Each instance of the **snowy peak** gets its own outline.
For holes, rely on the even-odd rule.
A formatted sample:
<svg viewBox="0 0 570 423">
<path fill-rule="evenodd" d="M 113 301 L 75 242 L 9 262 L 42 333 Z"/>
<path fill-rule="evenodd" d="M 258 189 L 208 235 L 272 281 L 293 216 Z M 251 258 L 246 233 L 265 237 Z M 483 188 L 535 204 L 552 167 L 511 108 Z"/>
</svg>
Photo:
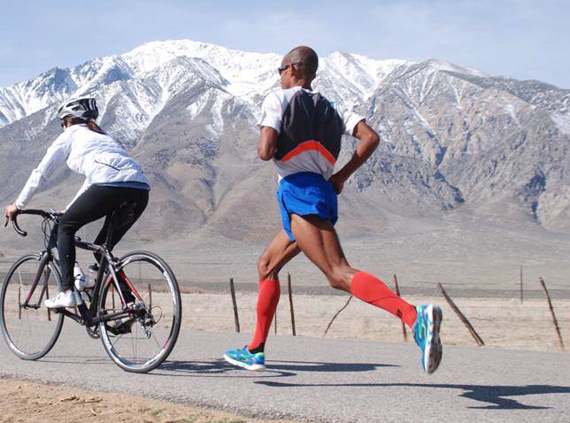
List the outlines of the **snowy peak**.
<svg viewBox="0 0 570 423">
<path fill-rule="evenodd" d="M 138 79 L 157 83 L 166 91 L 175 94 L 186 86 L 192 85 L 198 81 L 222 87 L 229 85 L 229 82 L 221 76 L 219 72 L 202 59 L 179 56 L 147 72 L 140 75 Z"/>
<path fill-rule="evenodd" d="M 335 72 L 341 74 L 347 79 L 351 81 L 364 95 L 375 89 L 383 79 L 398 67 L 404 65 L 409 65 L 413 63 L 402 60 L 376 60 L 368 58 L 364 56 L 347 53 L 334 52 L 322 59 L 321 70 Z"/>
<path fill-rule="evenodd" d="M 278 55 L 270 53 L 268 54 L 254 53 L 232 50 L 217 45 L 186 40 L 175 40 L 171 41 L 158 41 L 145 44 L 121 56 L 131 67 L 139 72 L 146 72 L 156 68 L 177 57 L 198 58 L 202 59 L 219 72 L 221 76 L 229 82 L 227 89 L 236 96 L 250 96 L 264 92 L 278 80 L 276 76 L 271 78 L 281 59 Z"/>
<path fill-rule="evenodd" d="M 257 53 L 234 50 L 218 45 L 188 40 L 170 40 L 146 43 L 124 54 L 97 58 L 70 69 L 54 68 L 31 80 L 0 89 L 0 127 L 23 118 L 67 97 L 96 93 L 103 105 L 109 101 L 108 96 L 126 95 L 128 103 L 137 104 L 138 116 L 154 117 L 170 98 L 198 83 L 211 84 L 246 103 L 253 109 L 258 108 L 261 100 L 269 91 L 279 86 L 279 77 L 276 71 L 282 57 L 274 53 Z M 388 89 L 396 89 L 410 99 L 410 107 L 416 107 L 429 95 L 436 95 L 443 81 L 448 89 L 447 98 L 459 108 L 465 93 L 492 88 L 511 93 L 533 105 L 548 110 L 559 127 L 567 131 L 570 120 L 570 92 L 533 81 L 518 81 L 507 78 L 489 76 L 480 71 L 433 59 L 418 63 L 402 60 L 377 60 L 356 54 L 335 52 L 321 58 L 319 71 L 314 87 L 342 106 L 350 108 L 357 104 L 364 105 L 377 96 L 378 92 Z M 137 127 L 150 120 L 137 120 Z M 368 113 L 374 113 L 374 103 Z"/>
<path fill-rule="evenodd" d="M 71 72 L 72 77 L 80 89 L 74 94 L 79 95 L 83 95 L 98 87 L 107 85 L 117 81 L 125 81 L 131 79 L 134 75 L 132 69 L 122 60 L 118 57 L 114 56 L 107 56 L 109 57 L 98 58 L 87 62 L 74 68 Z"/>
<path fill-rule="evenodd" d="M 228 82 L 217 71 L 202 59 L 180 56 L 140 74 L 134 73 L 129 79 L 121 80 L 114 80 L 107 84 L 98 86 L 97 93 L 101 115 L 101 123 L 128 145 L 135 145 L 139 137 L 156 117 L 172 99 L 184 92 L 192 92 L 197 94 L 201 91 L 213 88 L 223 91 Z"/>
<path fill-rule="evenodd" d="M 62 69 L 56 67 L 39 75 L 35 79 L 18 83 L 8 88 L 0 89 L 0 127 L 25 117 L 39 110 L 56 101 L 60 101 L 66 96 L 74 92 L 77 86 L 68 69 Z"/>
<path fill-rule="evenodd" d="M 209 58 L 227 54 L 229 50 L 220 46 L 188 40 L 174 40 L 170 41 L 157 41 L 144 44 L 122 55 L 121 58 L 133 68 L 137 72 L 142 73 L 150 71 L 165 64 L 173 59 L 178 57 L 203 58 Z"/>
<path fill-rule="evenodd" d="M 32 80 L 23 82 L 8 88 L 0 89 L 0 127 L 27 116 L 67 97 L 90 94 L 115 83 L 156 78 L 159 85 L 176 85 L 173 80 L 181 67 L 188 66 L 192 73 L 221 86 L 230 94 L 256 105 L 267 92 L 279 86 L 279 77 L 276 69 L 280 64 L 281 56 L 274 53 L 257 53 L 234 50 L 218 45 L 187 40 L 171 40 L 146 43 L 124 54 L 97 58 L 69 69 L 53 69 Z M 354 101 L 366 101 L 382 81 L 396 69 L 403 66 L 408 66 L 412 63 L 400 60 L 375 60 L 359 55 L 336 52 L 321 58 L 320 82 L 316 82 L 316 87 L 326 92 L 342 103 L 345 96 L 354 97 Z"/>
<path fill-rule="evenodd" d="M 489 75 L 477 70 L 465 67 L 462 67 L 445 61 L 434 59 L 430 59 L 422 63 L 433 69 L 439 71 L 452 72 L 467 75 L 481 77 L 488 77 Z"/>
</svg>

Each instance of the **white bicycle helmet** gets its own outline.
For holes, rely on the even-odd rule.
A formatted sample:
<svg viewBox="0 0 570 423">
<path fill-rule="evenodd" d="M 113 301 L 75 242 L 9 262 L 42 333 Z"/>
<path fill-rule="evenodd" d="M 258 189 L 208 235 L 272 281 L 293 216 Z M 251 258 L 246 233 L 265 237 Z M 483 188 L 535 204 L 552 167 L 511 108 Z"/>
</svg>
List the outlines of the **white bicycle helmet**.
<svg viewBox="0 0 570 423">
<path fill-rule="evenodd" d="M 58 110 L 57 115 L 60 120 L 70 116 L 87 120 L 91 119 L 96 120 L 99 114 L 95 99 L 91 97 L 81 97 L 69 99 L 62 103 Z"/>
</svg>

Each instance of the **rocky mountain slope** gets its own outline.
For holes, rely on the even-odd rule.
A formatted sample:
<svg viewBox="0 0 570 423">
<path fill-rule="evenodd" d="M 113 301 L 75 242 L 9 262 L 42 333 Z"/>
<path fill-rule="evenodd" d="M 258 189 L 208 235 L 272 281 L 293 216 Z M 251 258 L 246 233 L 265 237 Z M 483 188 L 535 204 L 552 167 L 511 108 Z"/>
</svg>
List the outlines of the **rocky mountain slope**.
<svg viewBox="0 0 570 423">
<path fill-rule="evenodd" d="M 196 237 L 252 243 L 268 239 L 277 227 L 278 215 L 274 198 L 277 180 L 271 165 L 257 160 L 255 151 L 260 103 L 267 93 L 278 86 L 279 55 L 241 52 L 210 44 L 181 40 L 148 43 L 122 55 L 94 59 L 70 69 L 54 68 L 31 80 L 0 89 L 0 198 L 5 204 L 14 199 L 31 171 L 60 130 L 54 118 L 58 103 L 69 96 L 92 94 L 97 98 L 101 111 L 100 125 L 121 141 L 142 164 L 153 184 L 152 203 L 132 236 L 139 240 L 179 241 Z M 355 224 L 341 224 L 344 238 L 379 237 L 399 228 L 393 216 L 441 220 L 454 213 L 476 217 L 480 222 L 565 233 L 570 233 L 570 161 L 567 148 L 570 140 L 570 92 L 535 81 L 521 81 L 491 75 L 436 60 L 414 63 L 401 60 L 376 60 L 349 53 L 335 53 L 322 58 L 315 88 L 345 108 L 358 110 L 381 135 L 383 145 L 349 182 L 341 199 L 341 213 Z M 30 206 L 63 206 L 79 186 L 80 179 L 62 168 Z M 340 164 L 349 159 L 355 140 L 346 136 Z"/>
</svg>

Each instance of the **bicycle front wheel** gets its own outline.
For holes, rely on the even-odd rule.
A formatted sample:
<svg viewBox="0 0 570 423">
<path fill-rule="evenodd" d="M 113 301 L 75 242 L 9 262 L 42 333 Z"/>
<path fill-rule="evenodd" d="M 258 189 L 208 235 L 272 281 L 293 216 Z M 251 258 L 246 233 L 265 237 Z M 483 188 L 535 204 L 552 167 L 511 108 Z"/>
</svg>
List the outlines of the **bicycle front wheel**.
<svg viewBox="0 0 570 423">
<path fill-rule="evenodd" d="M 126 371 L 141 373 L 149 372 L 161 364 L 168 356 L 174 347 L 179 334 L 182 315 L 181 297 L 178 284 L 173 273 L 164 260 L 152 253 L 144 251 L 135 251 L 121 258 L 116 268 L 119 287 L 114 283 L 112 276 L 108 275 L 102 287 L 100 299 L 100 316 L 115 314 L 124 311 L 123 316 L 99 324 L 102 341 L 105 349 L 114 362 Z"/>
<path fill-rule="evenodd" d="M 44 300 L 54 296 L 60 291 L 61 279 L 57 266 L 44 255 L 40 254 L 28 254 L 17 260 L 8 271 L 5 277 L 0 295 L 0 324 L 3 335 L 10 349 L 19 357 L 26 360 L 36 360 L 47 354 L 55 344 L 60 334 L 63 325 L 64 315 L 48 310 L 43 303 Z M 38 278 L 37 283 L 34 289 L 34 280 Z"/>
</svg>

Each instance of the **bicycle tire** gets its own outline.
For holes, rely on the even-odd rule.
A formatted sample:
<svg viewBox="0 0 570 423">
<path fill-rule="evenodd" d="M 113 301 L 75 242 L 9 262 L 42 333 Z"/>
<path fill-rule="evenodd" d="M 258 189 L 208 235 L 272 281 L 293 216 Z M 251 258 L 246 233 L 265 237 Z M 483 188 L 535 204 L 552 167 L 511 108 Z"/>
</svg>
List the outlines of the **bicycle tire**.
<svg viewBox="0 0 570 423">
<path fill-rule="evenodd" d="M 173 272 L 164 260 L 155 254 L 147 251 L 134 251 L 122 257 L 115 266 L 117 273 L 122 272 L 127 275 L 128 280 L 141 296 L 144 307 L 143 313 L 149 318 L 155 319 L 160 310 L 160 316 L 157 322 L 149 327 L 144 324 L 145 318 L 140 316 L 127 319 L 121 324 L 130 325 L 128 333 L 118 335 L 112 332 L 120 330 L 118 321 L 99 322 L 99 329 L 103 345 L 107 353 L 114 362 L 125 371 L 139 373 L 146 373 L 156 368 L 166 360 L 174 347 L 178 338 L 181 326 L 182 312 L 181 297 L 178 284 Z M 101 287 L 101 293 L 99 301 L 99 316 L 120 311 L 116 304 L 121 301 L 110 276 L 107 274 Z M 145 284 L 152 284 L 158 289 L 167 289 L 166 294 L 156 291 L 153 305 L 152 289 L 147 297 L 142 290 Z M 141 264 L 145 264 L 144 276 L 141 270 Z M 144 333 L 147 341 L 138 335 Z M 167 323 L 167 330 L 161 329 Z M 157 300 L 162 305 L 156 306 Z M 165 343 L 158 340 L 165 338 Z M 150 331 L 150 338 L 147 331 Z"/>
<path fill-rule="evenodd" d="M 50 279 L 54 278 L 51 284 L 53 290 L 57 292 L 61 291 L 61 278 L 59 270 L 53 261 L 48 261 L 42 270 L 42 279 L 35 288 L 32 298 L 37 301 L 37 308 L 21 308 L 21 294 L 30 291 L 25 289 L 31 286 L 30 282 L 36 274 L 42 261 L 42 254 L 32 253 L 20 257 L 10 268 L 5 276 L 0 294 L 0 324 L 4 338 L 12 352 L 20 358 L 26 360 L 37 360 L 48 354 L 57 341 L 62 330 L 64 315 L 51 311 L 44 306 L 42 297 L 43 284 L 47 281 L 48 291 L 43 293 L 49 296 Z M 27 336 L 21 337 L 16 335 L 17 328 L 23 329 Z M 14 307 L 14 296 L 18 297 Z M 47 322 L 41 317 L 45 314 Z M 46 277 L 46 267 L 49 271 Z M 18 319 L 14 315 L 17 311 Z"/>
</svg>

